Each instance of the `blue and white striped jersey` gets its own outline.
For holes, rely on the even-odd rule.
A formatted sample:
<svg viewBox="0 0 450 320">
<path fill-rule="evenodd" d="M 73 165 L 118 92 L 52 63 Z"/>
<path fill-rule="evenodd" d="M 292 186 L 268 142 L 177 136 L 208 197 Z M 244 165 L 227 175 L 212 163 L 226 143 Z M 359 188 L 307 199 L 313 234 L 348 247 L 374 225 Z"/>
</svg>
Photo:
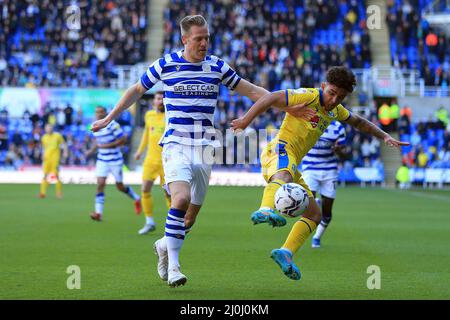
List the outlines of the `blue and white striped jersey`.
<svg viewBox="0 0 450 320">
<path fill-rule="evenodd" d="M 97 145 L 107 144 L 117 140 L 123 136 L 123 131 L 120 126 L 117 122 L 113 120 L 105 127 L 96 132 L 93 132 Z M 112 165 L 119 165 L 123 164 L 123 156 L 120 147 L 113 148 L 98 148 L 97 159 L 99 161 L 105 162 Z"/>
<path fill-rule="evenodd" d="M 346 143 L 345 138 L 345 129 L 342 124 L 337 121 L 333 121 L 326 129 L 319 139 L 302 160 L 302 171 L 311 170 L 326 171 L 337 170 L 338 164 L 338 160 L 333 150 L 333 146 L 337 143 L 339 145 L 343 145 Z"/>
<path fill-rule="evenodd" d="M 214 113 L 219 92 L 219 85 L 223 84 L 233 91 L 241 79 L 237 74 L 227 63 L 215 56 L 206 56 L 204 60 L 198 63 L 192 63 L 187 61 L 182 57 L 183 51 L 179 51 L 168 54 L 154 62 L 141 77 L 141 83 L 145 88 L 150 89 L 159 81 L 163 82 L 164 99 L 163 100 L 166 111 L 166 124 L 165 131 L 160 141 L 161 145 L 171 142 L 187 145 L 210 145 L 219 146 L 221 141 L 215 140 Z"/>
</svg>

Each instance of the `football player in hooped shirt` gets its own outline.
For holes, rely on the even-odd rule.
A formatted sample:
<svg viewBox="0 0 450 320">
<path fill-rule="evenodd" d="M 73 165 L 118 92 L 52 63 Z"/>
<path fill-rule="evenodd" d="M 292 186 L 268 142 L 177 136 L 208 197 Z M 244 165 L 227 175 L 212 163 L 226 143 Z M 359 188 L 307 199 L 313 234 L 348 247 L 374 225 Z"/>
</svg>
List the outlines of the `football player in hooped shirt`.
<svg viewBox="0 0 450 320">
<path fill-rule="evenodd" d="M 388 146 L 397 147 L 408 145 L 410 143 L 398 141 L 369 121 L 347 110 L 341 103 L 353 90 L 356 83 L 355 77 L 352 71 L 344 67 L 331 67 L 326 74 L 326 83 L 322 83 L 321 88 L 305 88 L 277 91 L 265 96 L 257 101 L 243 117 L 232 121 L 231 125 L 234 130 L 244 130 L 256 117 L 264 112 L 272 105 L 282 108 L 298 104 L 306 104 L 307 108 L 313 110 L 316 115 L 309 120 L 296 117 L 295 111 L 286 115 L 277 136 L 271 141 L 261 155 L 261 164 L 264 178 L 268 183 L 264 191 L 260 209 L 253 213 L 251 218 L 254 223 L 267 223 L 273 226 L 282 226 L 286 224 L 286 219 L 275 214 L 274 197 L 275 193 L 283 184 L 291 182 L 298 183 L 306 189 L 310 199 L 309 205 L 298 222 L 294 224 L 288 237 L 280 249 L 274 249 L 271 254 L 272 259 L 280 266 L 284 274 L 291 279 L 298 280 L 302 277 L 300 271 L 293 261 L 293 257 L 321 220 L 321 211 L 314 199 L 313 195 L 297 168 L 303 158 L 314 145 L 330 124 L 334 120 L 348 123 L 360 131 L 370 134 L 384 141 Z"/>
<path fill-rule="evenodd" d="M 219 86 L 224 85 L 254 102 L 270 92 L 243 79 L 224 61 L 216 56 L 207 54 L 210 37 L 208 23 L 202 15 L 185 16 L 180 22 L 181 35 L 184 49 L 180 51 L 171 53 L 155 61 L 137 83 L 128 89 L 109 115 L 93 124 L 92 130 L 98 130 L 106 126 L 123 111 L 129 107 L 158 82 L 163 82 L 164 102 L 166 112 L 166 127 L 160 143 L 163 147 L 162 157 L 166 183 L 171 195 L 171 204 L 166 221 L 165 236 L 157 241 L 154 247 L 158 257 L 158 271 L 160 278 L 167 281 L 169 286 L 175 287 L 186 283 L 187 278 L 180 270 L 179 255 L 186 233 L 193 224 L 206 196 L 213 159 L 205 159 L 205 154 L 212 153 L 214 147 L 220 147 L 220 141 L 216 140 L 213 120 L 219 92 Z M 300 113 L 308 108 L 294 107 L 288 111 Z"/>
</svg>

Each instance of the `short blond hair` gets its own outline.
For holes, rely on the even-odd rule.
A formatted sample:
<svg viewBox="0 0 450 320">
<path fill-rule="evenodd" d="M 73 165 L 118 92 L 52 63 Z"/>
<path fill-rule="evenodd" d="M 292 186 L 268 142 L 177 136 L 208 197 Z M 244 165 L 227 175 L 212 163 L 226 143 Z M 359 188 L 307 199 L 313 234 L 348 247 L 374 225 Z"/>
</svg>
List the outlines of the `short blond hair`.
<svg viewBox="0 0 450 320">
<path fill-rule="evenodd" d="M 208 25 L 208 24 L 205 18 L 201 15 L 190 15 L 185 17 L 180 21 L 181 36 L 182 35 L 183 36 L 187 33 L 189 33 L 190 29 L 192 26 L 196 26 L 203 27 Z"/>
</svg>

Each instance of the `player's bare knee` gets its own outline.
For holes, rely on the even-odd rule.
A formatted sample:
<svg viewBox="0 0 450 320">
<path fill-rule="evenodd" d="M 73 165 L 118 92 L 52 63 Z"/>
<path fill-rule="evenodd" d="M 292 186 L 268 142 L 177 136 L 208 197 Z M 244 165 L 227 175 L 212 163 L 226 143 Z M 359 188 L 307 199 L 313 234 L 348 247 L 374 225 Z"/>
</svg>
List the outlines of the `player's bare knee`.
<svg viewBox="0 0 450 320">
<path fill-rule="evenodd" d="M 190 202 L 190 198 L 189 194 L 186 194 L 181 192 L 177 192 L 173 194 L 172 193 L 171 202 L 171 206 L 174 208 L 180 209 L 186 211 L 187 211 Z"/>
<path fill-rule="evenodd" d="M 309 205 L 306 211 L 303 215 L 303 217 L 307 218 L 317 223 L 317 224 L 320 223 L 321 219 L 322 219 L 322 215 L 321 211 L 314 198 L 313 197 L 309 197 Z"/>
<path fill-rule="evenodd" d="M 288 171 L 281 171 L 276 173 L 272 176 L 271 181 L 272 181 L 275 179 L 281 180 L 287 183 L 293 182 L 293 178 L 290 172 Z"/>
<path fill-rule="evenodd" d="M 101 182 L 97 184 L 97 190 L 96 188 L 97 193 L 99 193 L 103 192 L 105 188 L 105 183 L 103 182 Z"/>
</svg>

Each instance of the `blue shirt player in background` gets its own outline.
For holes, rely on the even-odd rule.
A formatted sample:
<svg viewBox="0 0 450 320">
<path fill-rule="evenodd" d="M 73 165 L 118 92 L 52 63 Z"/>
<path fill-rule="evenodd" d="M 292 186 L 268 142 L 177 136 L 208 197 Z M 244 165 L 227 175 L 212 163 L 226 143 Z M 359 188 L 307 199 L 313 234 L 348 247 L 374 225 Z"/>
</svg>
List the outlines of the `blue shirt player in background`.
<svg viewBox="0 0 450 320">
<path fill-rule="evenodd" d="M 86 157 L 92 154 L 97 150 L 97 157 L 95 173 L 97 178 L 97 185 L 95 201 L 95 211 L 91 214 L 91 218 L 96 221 L 102 221 L 105 196 L 104 191 L 107 177 L 111 173 L 114 177 L 117 189 L 127 195 L 134 200 L 136 214 L 141 213 L 140 197 L 135 193 L 131 187 L 123 185 L 123 156 L 120 147 L 125 143 L 126 138 L 119 124 L 115 121 L 111 121 L 107 126 L 100 130 L 93 133 L 95 140 L 93 147 L 87 152 Z M 105 107 L 99 106 L 95 108 L 95 116 L 97 120 L 103 119 L 107 113 Z"/>
<path fill-rule="evenodd" d="M 336 185 L 338 177 L 338 160 L 337 156 L 344 157 L 346 152 L 346 146 L 345 129 L 341 123 L 333 120 L 316 143 L 303 159 L 302 166 L 303 178 L 313 193 L 319 205 L 322 209 L 322 218 L 320 223 L 317 228 L 312 240 L 312 248 L 319 248 L 321 238 L 332 219 L 332 208 L 334 200 L 336 197 Z M 320 193 L 321 198 L 318 200 L 318 193 Z"/>
</svg>

